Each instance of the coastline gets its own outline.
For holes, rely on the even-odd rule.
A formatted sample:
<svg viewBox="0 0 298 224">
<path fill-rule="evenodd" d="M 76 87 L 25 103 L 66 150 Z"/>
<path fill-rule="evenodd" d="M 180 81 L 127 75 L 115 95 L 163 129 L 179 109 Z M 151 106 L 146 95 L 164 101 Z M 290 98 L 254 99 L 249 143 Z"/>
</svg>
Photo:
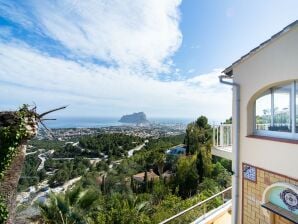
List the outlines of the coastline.
<svg viewBox="0 0 298 224">
<path fill-rule="evenodd" d="M 135 126 L 134 124 L 124 123 L 119 122 L 119 118 L 115 117 L 114 118 L 102 117 L 87 117 L 89 118 L 83 117 L 58 117 L 57 120 L 53 121 L 46 121 L 45 123 L 49 129 L 50 128 L 56 129 L 63 128 L 101 128 L 105 127 L 122 126 Z M 151 125 L 161 125 L 165 126 L 180 125 L 186 125 L 193 120 L 189 119 L 183 118 L 151 118 L 153 119 L 148 119 Z"/>
</svg>

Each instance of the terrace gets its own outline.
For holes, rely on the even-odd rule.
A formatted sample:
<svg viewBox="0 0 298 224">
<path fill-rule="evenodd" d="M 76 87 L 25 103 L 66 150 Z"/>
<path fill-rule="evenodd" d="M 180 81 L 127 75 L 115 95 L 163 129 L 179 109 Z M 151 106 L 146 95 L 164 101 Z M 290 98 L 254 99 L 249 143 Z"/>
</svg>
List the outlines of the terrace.
<svg viewBox="0 0 298 224">
<path fill-rule="evenodd" d="M 215 125 L 213 128 L 213 145 L 211 150 L 212 154 L 213 155 L 221 157 L 227 159 L 232 160 L 232 124 L 222 124 L 220 125 Z"/>
</svg>

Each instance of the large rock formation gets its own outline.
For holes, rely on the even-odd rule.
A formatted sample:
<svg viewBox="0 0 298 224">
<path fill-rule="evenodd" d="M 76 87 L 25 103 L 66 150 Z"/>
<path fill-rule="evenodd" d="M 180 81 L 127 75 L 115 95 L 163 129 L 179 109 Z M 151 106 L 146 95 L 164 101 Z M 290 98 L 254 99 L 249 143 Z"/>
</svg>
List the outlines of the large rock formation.
<svg viewBox="0 0 298 224">
<path fill-rule="evenodd" d="M 124 123 L 141 124 L 145 124 L 150 122 L 148 121 L 144 112 L 137 112 L 139 113 L 135 113 L 128 115 L 126 115 L 122 116 L 120 120 L 118 121 Z"/>
</svg>

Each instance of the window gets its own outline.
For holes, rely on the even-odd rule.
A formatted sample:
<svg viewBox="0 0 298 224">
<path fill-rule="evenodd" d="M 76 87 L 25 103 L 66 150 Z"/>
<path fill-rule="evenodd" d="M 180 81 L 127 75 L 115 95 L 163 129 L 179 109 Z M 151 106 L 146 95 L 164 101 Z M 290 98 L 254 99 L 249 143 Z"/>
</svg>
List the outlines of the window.
<svg viewBox="0 0 298 224">
<path fill-rule="evenodd" d="M 259 130 L 268 130 L 269 127 L 271 123 L 271 91 L 266 93 L 263 96 L 259 97 L 256 101 L 256 129 Z"/>
<path fill-rule="evenodd" d="M 269 130 L 274 131 L 279 131 L 290 132 L 291 130 L 291 124 L 290 107 L 291 85 L 287 85 L 287 86 L 276 87 L 272 89 L 272 96 L 273 106 L 272 104 L 273 109 L 272 114 L 273 112 L 273 121 L 269 127 Z"/>
<path fill-rule="evenodd" d="M 263 135 L 268 136 L 286 138 L 293 138 L 298 139 L 298 108 L 297 104 L 298 100 L 298 90 L 296 81 L 291 83 L 284 85 L 271 88 L 258 97 L 255 103 L 255 134 Z"/>
</svg>

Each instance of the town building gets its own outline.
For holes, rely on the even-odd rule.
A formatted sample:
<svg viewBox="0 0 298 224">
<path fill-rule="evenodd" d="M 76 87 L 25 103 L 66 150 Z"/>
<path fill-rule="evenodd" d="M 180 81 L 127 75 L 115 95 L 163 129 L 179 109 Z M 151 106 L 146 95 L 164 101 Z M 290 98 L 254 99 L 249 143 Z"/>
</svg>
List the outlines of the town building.
<svg viewBox="0 0 298 224">
<path fill-rule="evenodd" d="M 147 179 L 148 181 L 152 181 L 159 180 L 159 176 L 153 171 L 153 169 L 148 170 L 150 171 L 144 172 L 143 172 L 133 175 L 133 179 L 139 183 L 143 183 L 145 180 L 145 176 L 147 172 Z"/>
<path fill-rule="evenodd" d="M 180 155 L 185 155 L 186 153 L 186 149 L 185 145 L 181 144 L 183 145 L 178 145 L 171 148 L 166 151 L 166 154 L 169 155 L 179 156 Z"/>
</svg>

